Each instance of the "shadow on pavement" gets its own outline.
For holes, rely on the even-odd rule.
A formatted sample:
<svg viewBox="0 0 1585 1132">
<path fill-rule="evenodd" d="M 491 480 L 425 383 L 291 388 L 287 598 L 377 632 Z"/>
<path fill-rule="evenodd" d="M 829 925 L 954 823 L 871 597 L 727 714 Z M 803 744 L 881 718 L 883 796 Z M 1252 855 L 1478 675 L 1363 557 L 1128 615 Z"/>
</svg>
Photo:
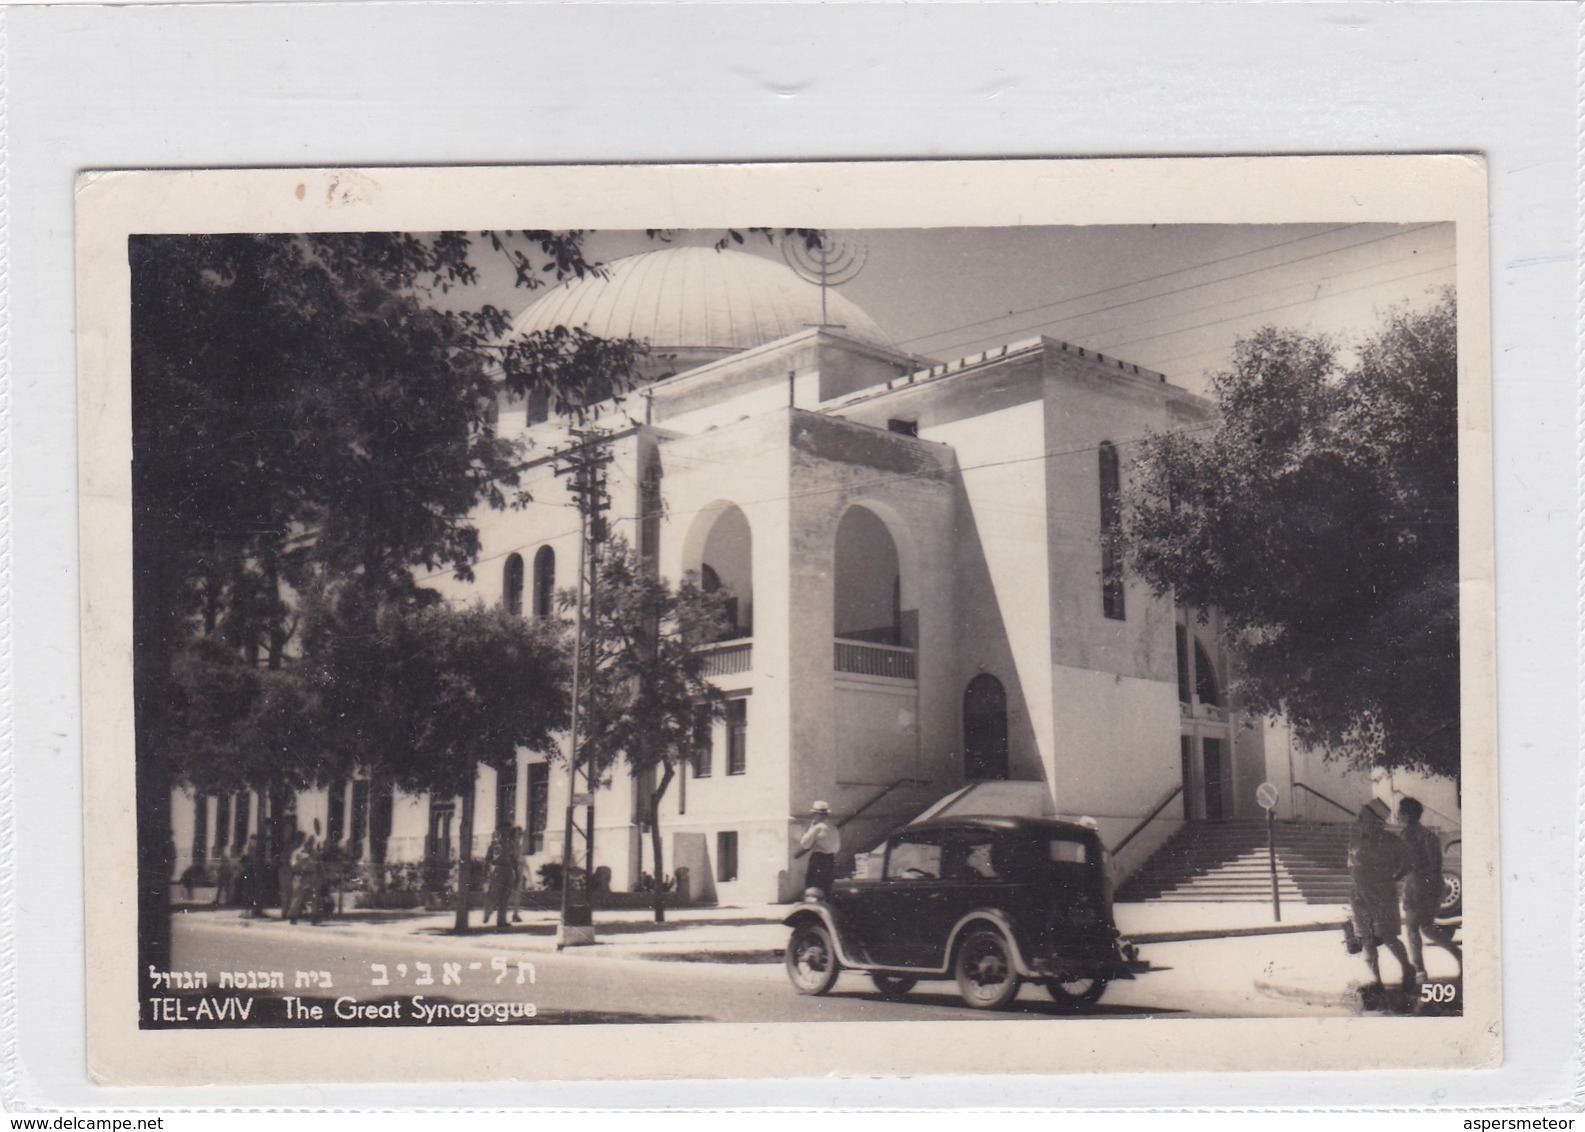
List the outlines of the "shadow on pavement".
<svg viewBox="0 0 1585 1132">
<path fill-rule="evenodd" d="M 1075 1012 L 1062 1008 L 1055 1003 L 1020 999 L 999 1010 L 980 1010 L 968 1007 L 958 995 L 948 992 L 913 991 L 898 999 L 887 999 L 877 993 L 854 990 L 832 992 L 830 998 L 881 1003 L 903 1006 L 912 1005 L 957 1009 L 979 1017 L 994 1018 L 1020 1015 L 1064 1019 L 1167 1015 L 1183 1013 L 1181 1009 L 1099 1003 L 1084 1011 Z"/>
</svg>

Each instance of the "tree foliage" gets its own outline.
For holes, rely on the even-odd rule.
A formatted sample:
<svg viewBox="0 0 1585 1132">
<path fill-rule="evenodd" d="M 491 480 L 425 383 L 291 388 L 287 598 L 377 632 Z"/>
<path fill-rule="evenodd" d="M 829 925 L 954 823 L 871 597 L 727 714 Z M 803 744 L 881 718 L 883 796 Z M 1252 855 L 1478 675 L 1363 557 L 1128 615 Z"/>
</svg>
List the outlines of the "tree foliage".
<svg viewBox="0 0 1585 1132">
<path fill-rule="evenodd" d="M 617 537 L 603 552 L 599 568 L 595 614 L 585 625 L 590 672 L 594 671 L 592 723 L 582 742 L 595 753 L 597 771 L 604 777 L 620 762 L 647 796 L 656 884 L 656 920 L 664 919 L 661 886 L 664 868 L 659 808 L 682 764 L 701 743 L 701 731 L 721 716 L 720 694 L 705 677 L 706 656 L 700 648 L 721 639 L 730 627 L 727 592 L 705 592 L 691 573 L 674 587 L 654 574 L 623 540 Z M 576 601 L 575 593 L 562 594 L 564 609 Z"/>
<path fill-rule="evenodd" d="M 519 394 L 539 393 L 568 414 L 621 390 L 631 378 L 640 343 L 604 341 L 568 327 L 507 339 L 509 315 L 498 309 L 443 311 L 435 299 L 478 277 L 466 235 L 376 234 L 148 236 L 132 239 L 134 494 L 142 518 L 160 525 L 188 613 L 208 602 L 210 615 L 247 615 L 246 574 L 272 568 L 289 583 L 311 564 L 395 593 L 411 593 L 413 569 L 452 568 L 465 576 L 479 546 L 469 515 L 479 504 L 502 506 L 515 479 L 515 447 L 497 437 L 493 424 L 499 383 Z M 596 271 L 581 256 L 581 233 L 521 233 L 544 257 L 543 272 L 516 249 L 517 272 L 526 286 Z M 502 235 L 490 235 L 489 243 L 508 251 Z"/>
<path fill-rule="evenodd" d="M 1332 340 L 1269 327 L 1238 343 L 1231 367 L 1212 380 L 1220 415 L 1208 436 L 1193 430 L 1153 436 L 1143 445 L 1129 486 L 1122 537 L 1131 567 L 1159 593 L 1198 608 L 1217 607 L 1244 670 L 1237 688 L 1249 710 L 1285 715 L 1299 740 L 1358 763 L 1457 776 L 1459 769 L 1459 703 L 1456 306 L 1449 293 L 1430 310 L 1391 310 L 1381 327 L 1346 364 Z"/>
<path fill-rule="evenodd" d="M 569 708 L 569 656 L 562 626 L 557 622 L 517 616 L 499 608 L 472 607 L 461 610 L 441 605 L 407 611 L 391 611 L 382 616 L 373 649 L 355 649 L 355 655 L 374 655 L 374 671 L 340 670 L 317 679 L 323 687 L 334 679 L 367 703 L 362 731 L 396 740 L 382 752 L 382 763 L 397 786 L 412 792 L 451 797 L 473 793 L 478 763 L 514 774 L 518 748 L 547 753 L 556 751 L 556 737 L 567 727 Z"/>
</svg>

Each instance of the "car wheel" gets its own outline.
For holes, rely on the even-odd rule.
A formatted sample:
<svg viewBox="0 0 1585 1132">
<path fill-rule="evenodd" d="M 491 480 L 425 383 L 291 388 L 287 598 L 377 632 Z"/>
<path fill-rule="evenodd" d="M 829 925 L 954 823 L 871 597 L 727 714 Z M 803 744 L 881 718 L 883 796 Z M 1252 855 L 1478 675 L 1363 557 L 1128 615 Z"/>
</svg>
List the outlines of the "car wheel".
<svg viewBox="0 0 1585 1132">
<path fill-rule="evenodd" d="M 999 931 L 983 929 L 971 932 L 959 947 L 954 968 L 960 994 L 966 1004 L 977 1009 L 996 1009 L 1004 1006 L 1016 996 L 1019 986 L 1019 977 L 1013 965 L 1010 947 Z"/>
<path fill-rule="evenodd" d="M 1462 910 L 1462 885 L 1460 872 L 1452 869 L 1443 869 L 1443 889 L 1437 915 L 1441 918 L 1451 917 L 1460 915 Z"/>
<path fill-rule="evenodd" d="M 879 972 L 871 972 L 871 978 L 877 990 L 882 997 L 891 1000 L 897 1000 L 902 998 L 917 985 L 917 979 L 909 977 L 895 975 Z"/>
<path fill-rule="evenodd" d="M 1047 991 L 1061 1009 L 1076 1011 L 1086 1009 L 1099 1001 L 1109 983 L 1104 977 L 1064 972 L 1045 983 Z"/>
<path fill-rule="evenodd" d="M 822 924 L 810 922 L 799 925 L 793 929 L 785 954 L 785 965 L 790 982 L 800 995 L 824 995 L 832 988 L 840 971 L 831 935 Z"/>
</svg>

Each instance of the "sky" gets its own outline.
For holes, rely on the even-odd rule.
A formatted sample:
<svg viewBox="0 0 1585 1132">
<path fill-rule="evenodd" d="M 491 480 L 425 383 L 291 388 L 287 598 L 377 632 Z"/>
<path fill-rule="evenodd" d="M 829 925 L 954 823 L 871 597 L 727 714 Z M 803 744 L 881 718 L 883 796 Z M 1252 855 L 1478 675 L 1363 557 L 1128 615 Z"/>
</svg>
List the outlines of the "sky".
<svg viewBox="0 0 1585 1132">
<path fill-rule="evenodd" d="M 1042 333 L 1164 373 L 1176 384 L 1205 393 L 1210 375 L 1227 364 L 1234 341 L 1267 324 L 1333 335 L 1344 347 L 1368 335 L 1394 304 L 1429 305 L 1455 278 L 1454 226 L 1446 224 L 1205 225 L 904 229 L 833 232 L 835 238 L 863 248 L 863 267 L 840 291 L 874 318 L 901 349 L 941 362 Z M 485 300 L 515 312 L 542 294 L 515 288 L 504 262 L 488 261 L 480 290 Z M 586 254 L 604 261 L 666 246 L 640 232 L 596 232 L 587 239 Z M 780 261 L 780 248 L 748 233 L 741 250 Z M 711 245 L 723 231 L 674 233 L 674 245 Z"/>
</svg>

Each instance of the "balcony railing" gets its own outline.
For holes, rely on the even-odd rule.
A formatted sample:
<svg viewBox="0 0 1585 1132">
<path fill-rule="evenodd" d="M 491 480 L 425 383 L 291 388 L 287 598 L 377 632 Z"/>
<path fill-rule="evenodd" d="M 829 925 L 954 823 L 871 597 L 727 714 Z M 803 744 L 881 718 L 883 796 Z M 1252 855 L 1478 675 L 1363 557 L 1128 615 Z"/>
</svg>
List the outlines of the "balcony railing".
<svg viewBox="0 0 1585 1132">
<path fill-rule="evenodd" d="M 752 642 L 738 640 L 706 646 L 700 650 L 703 655 L 703 676 L 708 677 L 719 677 L 749 672 L 752 667 Z"/>
<path fill-rule="evenodd" d="M 1228 710 L 1221 706 L 1198 701 L 1193 705 L 1179 701 L 1180 720 L 1189 720 L 1195 718 L 1216 722 L 1224 723 L 1228 722 Z"/>
<path fill-rule="evenodd" d="M 837 639 L 834 643 L 834 669 L 838 672 L 906 680 L 916 680 L 916 654 L 914 649 L 878 645 Z"/>
</svg>

